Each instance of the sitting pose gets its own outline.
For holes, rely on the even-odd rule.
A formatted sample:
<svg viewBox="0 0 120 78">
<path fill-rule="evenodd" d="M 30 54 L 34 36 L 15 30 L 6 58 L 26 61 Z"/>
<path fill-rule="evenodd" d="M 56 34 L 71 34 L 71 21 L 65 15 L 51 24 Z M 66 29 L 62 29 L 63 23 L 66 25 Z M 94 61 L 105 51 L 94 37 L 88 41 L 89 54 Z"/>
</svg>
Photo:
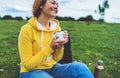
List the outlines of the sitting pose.
<svg viewBox="0 0 120 78">
<path fill-rule="evenodd" d="M 64 53 L 64 44 L 68 42 L 68 35 L 67 31 L 64 31 L 63 36 L 64 39 L 60 40 L 56 40 L 53 35 L 55 34 L 55 32 L 61 31 L 61 28 L 58 21 L 52 17 L 55 17 L 58 11 L 58 0 L 35 0 L 33 6 L 33 10 L 32 8 L 33 15 L 28 22 L 21 28 L 18 40 L 18 45 L 21 62 L 20 65 L 20 78 L 94 78 L 92 74 L 85 64 L 78 62 L 74 62 L 66 64 L 62 64 L 58 63 L 62 58 Z"/>
</svg>

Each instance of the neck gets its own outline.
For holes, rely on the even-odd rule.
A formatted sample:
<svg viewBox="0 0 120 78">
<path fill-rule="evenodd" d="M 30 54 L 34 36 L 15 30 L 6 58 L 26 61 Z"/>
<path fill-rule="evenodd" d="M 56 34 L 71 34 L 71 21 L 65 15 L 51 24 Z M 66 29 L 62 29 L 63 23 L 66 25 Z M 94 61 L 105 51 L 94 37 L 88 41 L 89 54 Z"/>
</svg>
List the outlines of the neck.
<svg viewBox="0 0 120 78">
<path fill-rule="evenodd" d="M 40 15 L 37 20 L 38 20 L 38 21 L 44 28 L 49 29 L 49 25 L 51 18 L 45 17 L 47 16 Z"/>
</svg>

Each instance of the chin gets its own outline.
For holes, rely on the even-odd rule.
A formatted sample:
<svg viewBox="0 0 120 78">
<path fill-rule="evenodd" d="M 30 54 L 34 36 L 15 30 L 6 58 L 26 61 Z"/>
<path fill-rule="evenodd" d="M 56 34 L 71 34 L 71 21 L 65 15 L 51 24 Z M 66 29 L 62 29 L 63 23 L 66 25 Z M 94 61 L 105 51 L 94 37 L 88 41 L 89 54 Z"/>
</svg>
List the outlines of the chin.
<svg viewBox="0 0 120 78">
<path fill-rule="evenodd" d="M 58 14 L 53 14 L 49 16 L 52 18 L 54 17 Z"/>
</svg>

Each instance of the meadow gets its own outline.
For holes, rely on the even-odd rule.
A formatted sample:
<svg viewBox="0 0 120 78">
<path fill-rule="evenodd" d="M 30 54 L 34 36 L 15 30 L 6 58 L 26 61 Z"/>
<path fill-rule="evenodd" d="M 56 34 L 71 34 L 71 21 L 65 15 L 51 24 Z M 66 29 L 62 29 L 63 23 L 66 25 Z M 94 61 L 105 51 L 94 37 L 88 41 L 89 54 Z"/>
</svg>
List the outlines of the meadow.
<svg viewBox="0 0 120 78">
<path fill-rule="evenodd" d="M 69 34 L 71 40 L 71 44 L 73 61 L 78 61 L 86 63 L 87 65 L 93 73 L 97 60 L 102 60 L 104 61 L 103 66 L 104 64 L 104 69 L 102 74 L 103 78 L 118 78 L 120 73 L 120 24 L 111 23 L 107 23 L 89 22 L 71 21 L 60 21 L 61 26 L 63 30 L 67 30 Z M 25 24 L 28 21 L 21 20 L 23 21 L 13 20 L 0 20 L 0 78 L 19 78 L 19 65 L 20 61 L 18 49 L 17 44 L 18 46 L 17 42 L 18 36 L 21 26 Z M 5 71 L 2 71 L 3 70 Z"/>
</svg>

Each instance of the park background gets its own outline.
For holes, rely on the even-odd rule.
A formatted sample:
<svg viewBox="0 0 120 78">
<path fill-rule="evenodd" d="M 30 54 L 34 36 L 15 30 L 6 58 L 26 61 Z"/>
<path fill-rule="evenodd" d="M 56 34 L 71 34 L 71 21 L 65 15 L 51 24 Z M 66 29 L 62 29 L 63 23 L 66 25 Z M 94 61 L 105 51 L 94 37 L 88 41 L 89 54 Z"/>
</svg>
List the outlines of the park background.
<svg viewBox="0 0 120 78">
<path fill-rule="evenodd" d="M 61 21 L 60 22 L 60 23 L 63 30 L 67 30 L 69 33 L 71 40 L 71 47 L 73 59 L 73 61 L 78 61 L 86 63 L 92 72 L 93 73 L 97 60 L 102 60 L 104 61 L 104 65 L 103 78 L 118 78 L 120 73 L 120 45 L 120 40 L 119 42 L 120 36 L 120 15 L 119 6 L 118 8 L 120 1 L 118 0 L 92 0 L 60 0 L 59 8 L 60 10 L 58 14 L 55 18 Z M 23 2 L 17 0 L 13 0 L 9 1 L 7 0 L 3 0 L 5 1 L 1 1 L 0 6 L 0 78 L 19 78 L 19 65 L 20 61 L 17 44 L 17 41 L 20 28 L 23 26 L 32 15 L 31 11 L 33 0 L 22 0 Z M 107 5 L 105 2 L 107 1 Z"/>
</svg>

